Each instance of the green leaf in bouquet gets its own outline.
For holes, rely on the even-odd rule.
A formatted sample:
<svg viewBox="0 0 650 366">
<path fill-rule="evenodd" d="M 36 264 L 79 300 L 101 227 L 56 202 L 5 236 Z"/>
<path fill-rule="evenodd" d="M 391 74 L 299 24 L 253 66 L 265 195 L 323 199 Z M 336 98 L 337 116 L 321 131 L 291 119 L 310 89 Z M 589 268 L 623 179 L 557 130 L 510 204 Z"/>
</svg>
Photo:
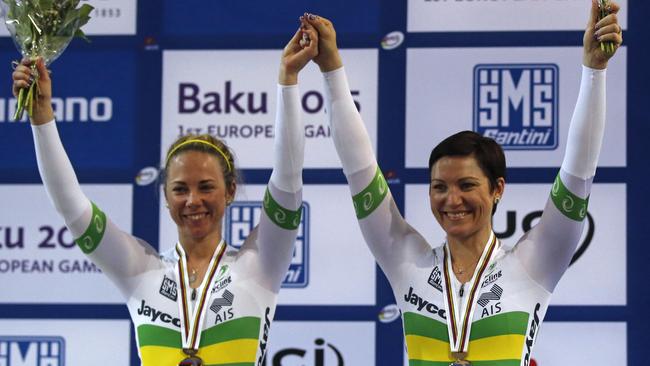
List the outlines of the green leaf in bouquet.
<svg viewBox="0 0 650 366">
<path fill-rule="evenodd" d="M 78 12 L 77 10 L 73 10 L 68 12 L 60 27 L 56 33 L 62 35 L 68 35 L 72 36 L 75 33 L 79 23 Z"/>
<path fill-rule="evenodd" d="M 75 32 L 75 37 L 80 38 L 90 43 L 91 41 L 85 34 L 81 29 L 78 29 L 76 33 Z"/>
<path fill-rule="evenodd" d="M 82 26 L 87 24 L 90 19 L 90 14 L 94 9 L 94 7 L 88 4 L 83 4 L 79 9 L 79 27 L 81 28 Z"/>
<path fill-rule="evenodd" d="M 53 8 L 54 4 L 53 0 L 36 0 L 37 4 L 38 2 L 38 7 L 43 11 L 51 10 Z"/>
</svg>

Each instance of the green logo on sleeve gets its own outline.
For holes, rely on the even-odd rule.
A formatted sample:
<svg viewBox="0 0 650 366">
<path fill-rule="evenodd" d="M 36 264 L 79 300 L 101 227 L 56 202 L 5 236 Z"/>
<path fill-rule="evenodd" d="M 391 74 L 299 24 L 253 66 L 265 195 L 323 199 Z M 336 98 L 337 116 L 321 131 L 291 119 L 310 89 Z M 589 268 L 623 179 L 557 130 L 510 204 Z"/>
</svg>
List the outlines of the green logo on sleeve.
<svg viewBox="0 0 650 366">
<path fill-rule="evenodd" d="M 370 184 L 362 191 L 352 197 L 356 215 L 359 220 L 364 218 L 371 214 L 381 203 L 389 191 L 387 183 L 381 171 L 378 166 L 375 176 Z"/>
<path fill-rule="evenodd" d="M 287 230 L 296 230 L 300 224 L 302 211 L 302 207 L 295 211 L 284 208 L 273 198 L 267 186 L 263 203 L 264 210 L 269 218 L 278 226 Z"/>
<path fill-rule="evenodd" d="M 88 227 L 82 236 L 75 240 L 77 244 L 85 254 L 90 254 L 97 248 L 103 237 L 106 227 L 107 220 L 105 214 L 92 202 L 92 217 Z"/>
<path fill-rule="evenodd" d="M 570 192 L 560 179 L 560 175 L 558 174 L 553 185 L 551 193 L 551 198 L 558 210 L 571 219 L 577 221 L 583 221 L 587 214 L 587 210 L 589 198 L 583 199 Z"/>
</svg>

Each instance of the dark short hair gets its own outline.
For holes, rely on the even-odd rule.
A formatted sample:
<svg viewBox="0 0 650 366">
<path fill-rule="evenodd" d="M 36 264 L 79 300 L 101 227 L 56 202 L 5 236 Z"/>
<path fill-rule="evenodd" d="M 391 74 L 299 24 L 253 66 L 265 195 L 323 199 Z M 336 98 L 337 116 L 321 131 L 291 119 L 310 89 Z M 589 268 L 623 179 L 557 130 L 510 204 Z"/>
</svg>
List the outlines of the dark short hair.
<svg viewBox="0 0 650 366">
<path fill-rule="evenodd" d="M 490 138 L 484 137 L 477 133 L 472 131 L 463 131 L 448 137 L 438 144 L 431 152 L 429 160 L 429 172 L 431 172 L 434 165 L 439 159 L 448 156 L 474 156 L 483 174 L 488 178 L 491 193 L 496 188 L 498 178 L 506 178 L 506 167 L 505 156 L 502 148 L 497 142 Z"/>
</svg>

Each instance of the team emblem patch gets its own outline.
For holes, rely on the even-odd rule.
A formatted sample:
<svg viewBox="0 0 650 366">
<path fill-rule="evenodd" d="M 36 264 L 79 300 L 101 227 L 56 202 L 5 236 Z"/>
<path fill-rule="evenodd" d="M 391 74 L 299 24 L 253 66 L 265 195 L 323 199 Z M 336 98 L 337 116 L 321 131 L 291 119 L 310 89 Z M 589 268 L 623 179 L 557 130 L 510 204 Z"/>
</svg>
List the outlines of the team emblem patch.
<svg viewBox="0 0 650 366">
<path fill-rule="evenodd" d="M 213 294 L 227 287 L 232 281 L 232 277 L 230 274 L 230 269 L 228 265 L 224 265 L 219 268 L 219 271 L 214 282 L 214 285 L 211 291 Z"/>
<path fill-rule="evenodd" d="M 218 298 L 214 299 L 210 307 L 211 310 L 216 313 L 219 313 L 223 307 L 231 307 L 234 301 L 234 294 L 227 290 L 226 289 L 220 298 Z"/>
<path fill-rule="evenodd" d="M 165 276 L 164 276 L 159 292 L 162 295 L 175 302 L 177 301 L 177 296 L 178 294 L 177 289 L 177 285 L 175 281 Z"/>
<path fill-rule="evenodd" d="M 481 294 L 477 303 L 483 307 L 487 306 L 488 305 L 490 301 L 496 301 L 500 300 L 503 293 L 503 289 L 499 286 L 495 284 L 490 290 L 491 291 Z"/>
<path fill-rule="evenodd" d="M 432 271 L 429 277 L 428 282 L 431 286 L 442 292 L 442 279 L 441 272 L 438 266 L 435 266 Z"/>
</svg>

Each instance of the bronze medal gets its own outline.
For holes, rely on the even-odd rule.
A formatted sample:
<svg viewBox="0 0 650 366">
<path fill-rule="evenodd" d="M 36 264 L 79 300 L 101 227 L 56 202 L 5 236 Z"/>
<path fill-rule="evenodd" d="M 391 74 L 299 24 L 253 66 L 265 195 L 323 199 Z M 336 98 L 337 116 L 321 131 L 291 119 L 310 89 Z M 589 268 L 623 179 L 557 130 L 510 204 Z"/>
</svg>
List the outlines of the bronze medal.
<svg viewBox="0 0 650 366">
<path fill-rule="evenodd" d="M 449 365 L 452 366 L 461 366 L 465 365 L 465 366 L 469 365 L 469 366 L 473 365 L 468 361 L 464 359 L 468 356 L 467 352 L 452 352 L 451 357 L 456 360 Z"/>
<path fill-rule="evenodd" d="M 203 362 L 202 359 L 196 356 L 197 350 L 193 349 L 183 349 L 183 352 L 189 356 L 183 360 L 179 363 L 179 366 L 203 366 Z"/>
</svg>

